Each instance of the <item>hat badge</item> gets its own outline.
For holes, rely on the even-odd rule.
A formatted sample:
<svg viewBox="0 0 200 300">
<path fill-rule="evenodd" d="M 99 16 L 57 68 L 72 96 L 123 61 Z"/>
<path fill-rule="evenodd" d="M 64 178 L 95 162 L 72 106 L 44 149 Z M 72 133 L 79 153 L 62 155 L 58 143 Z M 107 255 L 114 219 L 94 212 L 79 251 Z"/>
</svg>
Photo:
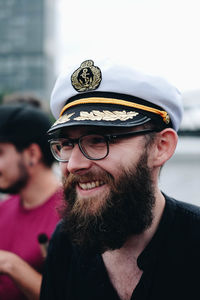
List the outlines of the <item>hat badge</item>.
<svg viewBox="0 0 200 300">
<path fill-rule="evenodd" d="M 79 68 L 73 73 L 71 77 L 71 81 L 72 85 L 76 91 L 81 92 L 97 89 L 100 84 L 102 79 L 100 67 L 94 66 L 94 62 L 91 60 L 87 60 L 82 63 L 81 64 Z"/>
</svg>

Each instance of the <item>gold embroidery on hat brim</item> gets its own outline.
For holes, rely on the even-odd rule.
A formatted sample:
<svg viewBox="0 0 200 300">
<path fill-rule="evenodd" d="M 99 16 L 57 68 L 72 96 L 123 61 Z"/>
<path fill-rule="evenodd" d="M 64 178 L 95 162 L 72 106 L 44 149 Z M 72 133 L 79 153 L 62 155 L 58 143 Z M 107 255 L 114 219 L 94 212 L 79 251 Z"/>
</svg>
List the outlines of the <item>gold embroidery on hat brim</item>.
<svg viewBox="0 0 200 300">
<path fill-rule="evenodd" d="M 61 117 L 66 110 L 71 107 L 82 104 L 111 104 L 127 106 L 128 107 L 140 109 L 146 111 L 160 115 L 163 119 L 163 121 L 167 124 L 169 124 L 170 120 L 170 118 L 167 112 L 151 107 L 128 101 L 119 99 L 109 98 L 92 97 L 90 98 L 85 98 L 76 100 L 65 105 L 61 111 L 60 116 Z"/>
<path fill-rule="evenodd" d="M 133 119 L 134 117 L 138 115 L 138 113 L 133 111 L 126 112 L 125 110 L 121 111 L 111 111 L 103 110 L 105 111 L 92 110 L 91 112 L 81 111 L 78 117 L 77 117 L 72 120 L 77 121 L 87 121 L 85 120 L 94 121 L 114 121 L 119 120 L 123 122 L 129 119 Z M 66 123 L 70 121 L 72 116 L 75 114 L 73 113 L 67 115 L 67 114 L 62 116 L 54 123 L 52 127 L 57 126 L 55 125 Z"/>
<path fill-rule="evenodd" d="M 117 121 L 115 120 L 125 121 L 129 119 L 133 119 L 134 117 L 138 115 L 138 113 L 133 111 L 129 112 L 124 111 L 126 110 L 120 111 L 106 111 L 108 110 L 100 111 L 94 110 L 90 112 L 82 111 L 80 112 L 80 116 L 75 118 L 74 119 L 74 120 L 79 121 L 91 120 L 94 121 Z"/>
<path fill-rule="evenodd" d="M 76 113 L 72 113 L 70 114 L 66 114 L 60 117 L 52 126 L 53 127 L 59 124 L 65 123 L 70 121 L 71 116 L 75 114 Z"/>
</svg>

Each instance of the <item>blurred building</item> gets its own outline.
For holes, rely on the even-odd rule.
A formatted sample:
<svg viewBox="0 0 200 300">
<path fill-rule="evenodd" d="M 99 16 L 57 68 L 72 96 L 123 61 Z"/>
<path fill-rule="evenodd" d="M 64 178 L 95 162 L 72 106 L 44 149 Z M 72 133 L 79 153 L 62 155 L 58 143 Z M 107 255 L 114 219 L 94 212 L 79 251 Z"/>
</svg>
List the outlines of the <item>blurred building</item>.
<svg viewBox="0 0 200 300">
<path fill-rule="evenodd" d="M 22 0 L 0 0 L 0 86 L 0 95 L 18 91 L 21 92 L 32 92 L 37 95 L 44 98 L 48 97 L 54 81 L 54 62 L 53 47 L 54 9 L 54 0 L 36 0 L 32 1 Z"/>
</svg>

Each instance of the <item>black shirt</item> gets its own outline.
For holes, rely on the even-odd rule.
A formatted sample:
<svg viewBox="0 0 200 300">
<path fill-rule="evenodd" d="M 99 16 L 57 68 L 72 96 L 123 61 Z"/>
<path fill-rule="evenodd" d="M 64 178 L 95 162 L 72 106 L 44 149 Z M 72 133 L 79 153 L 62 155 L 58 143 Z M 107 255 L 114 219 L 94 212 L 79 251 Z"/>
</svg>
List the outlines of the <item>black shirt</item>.
<svg viewBox="0 0 200 300">
<path fill-rule="evenodd" d="M 131 300 L 183 300 L 200 299 L 200 274 L 200 208 L 196 206 L 178 201 L 166 196 L 166 204 L 162 218 L 157 231 L 148 245 L 140 255 L 137 261 L 139 268 L 143 270 L 143 274 L 139 282 L 132 295 Z M 108 277 L 101 255 L 92 255 L 88 257 L 82 254 L 74 247 L 70 243 L 65 233 L 61 230 L 62 224 L 59 224 L 50 243 L 48 257 L 46 263 L 46 267 L 42 283 L 41 300 L 101 300 L 105 299 L 114 300 L 120 300 Z"/>
</svg>

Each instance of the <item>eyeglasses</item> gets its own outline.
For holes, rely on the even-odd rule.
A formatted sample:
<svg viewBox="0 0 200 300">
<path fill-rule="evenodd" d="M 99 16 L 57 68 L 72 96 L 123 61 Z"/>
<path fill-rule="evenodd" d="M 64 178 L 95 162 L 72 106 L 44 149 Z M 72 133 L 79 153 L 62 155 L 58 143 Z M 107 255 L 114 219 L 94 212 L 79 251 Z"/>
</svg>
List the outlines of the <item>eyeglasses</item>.
<svg viewBox="0 0 200 300">
<path fill-rule="evenodd" d="M 81 136 L 77 139 L 65 138 L 61 138 L 53 139 L 49 140 L 50 144 L 50 148 L 53 155 L 56 160 L 60 162 L 68 162 L 75 144 L 78 144 L 80 150 L 85 157 L 90 160 L 100 160 L 105 158 L 109 153 L 109 143 L 114 140 L 120 138 L 127 138 L 127 137 L 143 135 L 154 132 L 159 132 L 155 129 L 147 129 L 145 130 L 140 130 L 140 131 L 112 134 L 107 134 L 103 135 L 97 134 L 89 134 Z"/>
</svg>

